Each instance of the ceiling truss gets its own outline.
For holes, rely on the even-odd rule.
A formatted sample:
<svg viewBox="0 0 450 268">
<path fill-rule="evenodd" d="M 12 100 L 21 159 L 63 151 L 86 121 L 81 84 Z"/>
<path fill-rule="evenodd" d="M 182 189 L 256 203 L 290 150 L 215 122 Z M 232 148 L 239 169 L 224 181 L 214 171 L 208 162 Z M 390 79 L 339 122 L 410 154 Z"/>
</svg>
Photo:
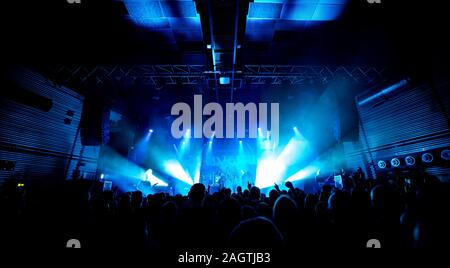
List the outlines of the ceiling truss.
<svg viewBox="0 0 450 268">
<path fill-rule="evenodd" d="M 92 65 L 75 65 L 71 66 L 67 65 L 60 65 L 48 68 L 52 77 L 56 79 L 57 83 L 69 86 L 82 86 L 88 84 L 106 84 L 110 82 L 127 80 L 130 81 L 138 81 L 145 85 L 152 85 L 158 88 L 168 85 L 204 85 L 209 88 L 215 83 L 209 83 L 215 79 L 214 74 L 207 70 L 207 66 L 203 65 Z M 241 70 L 236 72 L 235 77 L 235 85 L 239 87 L 246 85 L 302 85 L 316 83 L 327 83 L 337 79 L 342 79 L 349 80 L 362 85 L 368 85 L 382 81 L 384 77 L 385 70 L 382 68 L 354 66 L 338 66 L 334 67 L 305 65 L 244 65 Z"/>
</svg>

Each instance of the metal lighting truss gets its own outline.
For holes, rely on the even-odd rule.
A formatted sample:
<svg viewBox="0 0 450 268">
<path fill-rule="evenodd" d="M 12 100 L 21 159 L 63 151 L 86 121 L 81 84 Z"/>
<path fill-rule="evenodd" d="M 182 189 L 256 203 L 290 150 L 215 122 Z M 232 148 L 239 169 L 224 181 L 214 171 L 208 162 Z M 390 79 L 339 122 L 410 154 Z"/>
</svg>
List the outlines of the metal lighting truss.
<svg viewBox="0 0 450 268">
<path fill-rule="evenodd" d="M 57 77 L 57 82 L 65 85 L 82 86 L 87 83 L 105 84 L 106 82 L 119 81 L 126 79 L 139 82 L 146 85 L 153 85 L 157 88 L 167 85 L 174 85 L 178 84 L 189 85 L 199 85 L 203 84 L 207 86 L 213 84 L 208 82 L 226 74 L 220 74 L 216 75 L 212 72 L 207 70 L 206 65 L 60 65 L 45 68 L 50 72 L 51 77 Z M 379 82 L 383 80 L 384 69 L 373 67 L 347 66 L 339 66 L 331 67 L 327 66 L 293 65 L 245 65 L 235 75 L 237 81 L 236 85 L 302 85 L 310 83 L 326 83 L 338 79 L 349 80 L 359 84 L 366 85 Z"/>
</svg>

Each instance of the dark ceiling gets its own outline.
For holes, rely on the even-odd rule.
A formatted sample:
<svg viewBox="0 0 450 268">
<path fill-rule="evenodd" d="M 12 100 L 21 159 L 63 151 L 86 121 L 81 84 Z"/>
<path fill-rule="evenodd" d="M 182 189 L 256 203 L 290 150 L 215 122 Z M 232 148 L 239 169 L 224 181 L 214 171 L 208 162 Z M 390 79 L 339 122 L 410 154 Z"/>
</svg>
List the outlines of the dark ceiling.
<svg viewBox="0 0 450 268">
<path fill-rule="evenodd" d="M 447 62 L 449 44 L 445 37 L 446 9 L 430 1 L 419 3 L 403 0 L 388 1 L 382 0 L 382 4 L 370 4 L 365 0 L 256 0 L 254 4 L 244 0 L 200 0 L 194 1 L 170 0 L 81 0 L 81 4 L 68 4 L 66 0 L 52 1 L 9 1 L 3 3 L 2 60 L 5 65 L 23 65 L 31 67 L 58 84 L 65 85 L 86 95 L 96 92 L 119 111 L 134 110 L 128 114 L 140 115 L 145 110 L 150 117 L 149 106 L 154 113 L 160 110 L 158 105 L 174 98 L 191 98 L 193 93 L 201 93 L 218 101 L 243 100 L 274 92 L 291 100 L 303 89 L 304 93 L 341 77 L 356 86 L 344 94 L 351 101 L 355 94 L 383 81 L 409 77 L 415 78 L 430 75 L 437 62 Z M 235 74 L 230 90 L 218 90 L 216 77 L 211 76 L 214 47 L 229 61 L 236 54 L 238 64 L 222 64 Z M 295 10 L 313 5 L 316 11 L 322 6 L 339 7 L 339 13 L 311 13 L 310 17 L 300 13 L 301 20 L 296 20 Z M 325 21 L 316 21 L 318 14 L 325 14 Z M 213 1 L 212 9 L 204 8 Z M 234 40 L 233 36 L 236 25 L 238 30 Z M 232 19 L 238 14 L 239 20 Z"/>
<path fill-rule="evenodd" d="M 159 31 L 139 25 L 129 18 L 129 12 L 123 1 L 111 0 L 82 1 L 81 4 L 68 4 L 65 0 L 51 1 L 8 1 L 2 5 L 3 45 L 4 58 L 14 62 L 91 63 L 196 64 L 205 64 L 205 45 L 197 32 L 186 30 L 177 30 L 176 22 L 171 24 L 172 30 L 169 36 L 166 31 Z M 263 38 L 252 38 L 259 29 L 255 29 L 257 21 L 248 22 L 247 34 L 242 45 L 242 64 L 290 64 L 382 66 L 389 65 L 410 65 L 412 56 L 415 62 L 423 62 L 436 45 L 443 45 L 445 11 L 429 1 L 421 3 L 412 3 L 412 1 L 384 1 L 380 4 L 369 4 L 364 0 L 349 0 L 338 19 L 312 25 L 281 23 L 270 29 L 270 22 L 263 26 L 273 32 Z"/>
</svg>

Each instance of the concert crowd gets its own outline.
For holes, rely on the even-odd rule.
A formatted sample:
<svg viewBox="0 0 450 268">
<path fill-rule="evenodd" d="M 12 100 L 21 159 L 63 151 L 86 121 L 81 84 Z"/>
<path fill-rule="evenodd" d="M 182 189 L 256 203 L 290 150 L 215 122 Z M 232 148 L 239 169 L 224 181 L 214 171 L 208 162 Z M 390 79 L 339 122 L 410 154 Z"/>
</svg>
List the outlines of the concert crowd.
<svg viewBox="0 0 450 268">
<path fill-rule="evenodd" d="M 369 180 L 359 168 L 350 175 L 344 175 L 342 190 L 329 183 L 320 183 L 317 191 L 308 193 L 288 182 L 283 185 L 275 185 L 265 194 L 256 186 L 249 184 L 232 189 L 224 187 L 213 193 L 209 187 L 199 183 L 192 185 L 188 195 L 157 193 L 144 196 L 142 191 L 122 192 L 115 188 L 103 192 L 100 181 L 82 180 L 69 180 L 49 186 L 7 180 L 0 188 L 1 234 L 1 246 L 16 247 L 32 247 L 34 243 L 39 243 L 40 247 L 56 248 L 63 247 L 68 239 L 75 238 L 82 242 L 83 248 L 171 249 L 194 248 L 250 248 L 290 249 L 365 248 L 369 239 L 378 239 L 383 248 L 400 249 L 435 248 L 449 240 L 448 198 L 450 190 L 449 185 L 432 176 L 417 171 L 399 172 L 379 177 L 375 180 Z"/>
</svg>

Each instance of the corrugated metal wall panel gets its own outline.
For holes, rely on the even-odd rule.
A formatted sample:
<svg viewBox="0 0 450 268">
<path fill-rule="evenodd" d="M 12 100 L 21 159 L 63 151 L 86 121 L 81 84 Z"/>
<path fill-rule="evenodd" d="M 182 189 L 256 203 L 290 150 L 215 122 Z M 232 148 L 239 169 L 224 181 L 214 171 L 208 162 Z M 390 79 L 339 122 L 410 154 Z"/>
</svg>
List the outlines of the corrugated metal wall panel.
<svg viewBox="0 0 450 268">
<path fill-rule="evenodd" d="M 371 149 L 372 156 L 376 159 L 382 159 L 389 158 L 395 155 L 406 155 L 415 153 L 425 151 L 436 149 L 448 146 L 449 140 L 449 134 L 446 134 L 439 137 L 434 136 L 429 140 L 425 142 L 415 141 L 411 144 L 404 145 L 400 144 L 389 145 L 388 148 L 383 147 L 375 149 Z M 358 149 L 354 145 L 353 147 L 348 146 L 344 147 L 347 157 L 355 157 L 362 153 L 369 153 L 366 147 Z"/>
<path fill-rule="evenodd" d="M 449 180 L 450 168 L 450 167 L 430 167 L 425 170 L 429 173 L 429 174 L 440 177 L 446 178 L 447 182 Z"/>
<path fill-rule="evenodd" d="M 371 105 L 359 106 L 360 116 L 367 134 L 368 146 L 374 148 L 388 144 L 399 143 L 407 140 L 414 139 L 448 131 L 448 126 L 445 118 L 441 111 L 430 87 L 420 86 L 421 87 L 409 88 L 392 97 L 384 103 L 377 107 L 372 107 Z"/>
<path fill-rule="evenodd" d="M 423 84 L 415 87 L 408 86 L 397 91 L 392 94 L 382 103 L 378 105 L 373 105 L 383 100 L 380 100 L 358 107 L 360 118 L 361 129 L 360 134 L 359 146 L 344 146 L 347 162 L 352 164 L 359 155 L 366 159 L 366 165 L 370 163 L 372 158 L 375 164 L 380 159 L 384 160 L 392 158 L 394 156 L 404 156 L 430 150 L 448 147 L 450 146 L 450 132 L 446 110 L 449 106 L 449 96 L 448 98 L 449 83 L 441 83 L 437 91 L 433 91 L 432 86 L 427 84 Z M 449 171 L 448 169 L 436 167 L 430 168 L 432 174 L 437 173 L 441 174 Z"/>
<path fill-rule="evenodd" d="M 34 178 L 42 178 L 52 176 L 63 178 L 68 166 L 79 161 L 90 163 L 84 166 L 95 174 L 99 148 L 83 149 L 73 150 L 81 117 L 83 102 L 82 96 L 64 87 L 56 86 L 40 75 L 28 70 L 20 69 L 14 69 L 9 76 L 14 84 L 22 88 L 53 100 L 53 107 L 47 112 L 0 97 L 0 160 L 16 161 L 16 166 L 14 172 L 0 171 L 0 181 L 12 176 Z M 82 147 L 78 136 L 75 149 Z M 66 115 L 68 110 L 73 111 L 73 116 Z M 63 123 L 66 118 L 71 120 L 70 124 Z M 79 153 L 83 151 L 83 156 Z M 11 90 L 7 88 L 3 90 Z M 71 163 L 67 162 L 71 159 Z"/>
<path fill-rule="evenodd" d="M 84 178 L 88 179 L 92 179 L 96 178 L 97 167 L 98 159 L 100 152 L 100 146 L 82 146 L 81 141 L 80 135 L 78 135 L 77 140 L 75 144 L 74 151 L 74 157 L 80 156 L 82 160 L 83 165 L 79 167 L 80 175 Z M 75 170 L 79 161 L 77 159 L 73 159 L 70 163 L 68 168 L 68 172 L 66 178 L 72 178 L 73 171 Z"/>
<path fill-rule="evenodd" d="M 14 172 L 6 172 L 6 175 L 11 175 L 18 178 L 23 178 L 27 179 L 34 178 L 52 178 L 50 171 L 56 174 L 64 174 L 66 159 L 49 155 L 36 155 L 28 153 L 13 152 L 5 151 L 0 151 L 0 159 L 7 159 L 11 161 L 16 161 L 16 167 Z"/>
<path fill-rule="evenodd" d="M 360 152 L 362 151 L 361 144 L 358 142 L 343 142 L 343 148 L 345 153 L 346 163 L 348 168 L 353 170 L 357 168 L 358 167 L 362 167 L 365 165 L 365 161 L 360 153 L 356 154 L 352 152 Z"/>
<path fill-rule="evenodd" d="M 450 146 L 450 136 L 448 133 L 447 136 L 433 139 L 425 141 L 418 141 L 415 143 L 407 145 L 398 145 L 388 149 L 384 149 L 376 151 L 372 151 L 372 154 L 375 159 L 384 159 L 389 158 L 393 156 L 400 156 L 436 149 Z"/>
</svg>

